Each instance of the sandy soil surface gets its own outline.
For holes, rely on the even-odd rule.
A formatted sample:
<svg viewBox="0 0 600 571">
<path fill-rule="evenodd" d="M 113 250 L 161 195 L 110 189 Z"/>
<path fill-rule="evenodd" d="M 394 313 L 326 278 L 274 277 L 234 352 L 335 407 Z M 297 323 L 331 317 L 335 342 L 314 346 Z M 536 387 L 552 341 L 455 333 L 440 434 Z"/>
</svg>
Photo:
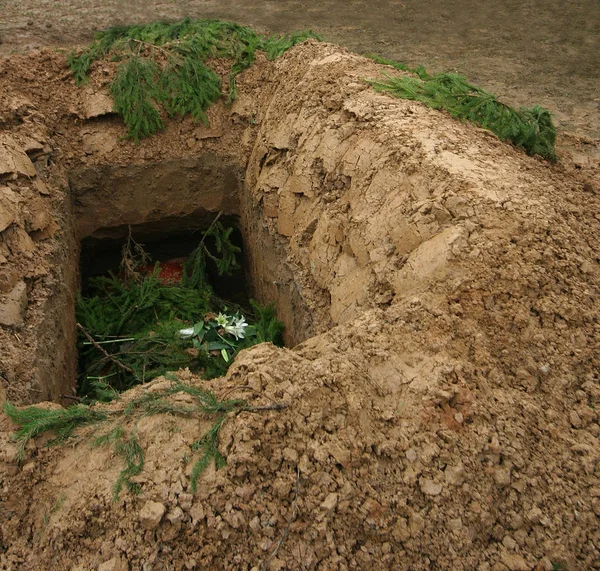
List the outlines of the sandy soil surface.
<svg viewBox="0 0 600 571">
<path fill-rule="evenodd" d="M 90 41 L 94 31 L 110 25 L 149 21 L 162 18 L 175 19 L 185 16 L 228 19 L 266 31 L 278 33 L 310 28 L 322 34 L 327 41 L 338 43 L 360 53 L 376 53 L 414 65 L 421 64 L 435 71 L 457 71 L 516 105 L 541 104 L 551 109 L 561 129 L 596 139 L 600 137 L 600 97 L 598 87 L 600 79 L 600 8 L 596 0 L 554 3 L 542 0 L 472 1 L 412 0 L 396 1 L 374 0 L 325 0 L 318 2 L 291 0 L 233 0 L 159 1 L 69 0 L 58 2 L 50 0 L 4 0 L 0 14 L 0 55 L 46 45 L 62 45 Z"/>
<path fill-rule="evenodd" d="M 243 398 L 255 409 L 228 414 L 218 443 L 228 465 L 203 473 L 193 494 L 190 471 L 200 453 L 192 446 L 212 424 L 210 414 L 125 414 L 126 404 L 154 395 L 170 406 L 194 406 L 194 399 L 187 393 L 168 394 L 173 382 L 165 379 L 135 389 L 102 409 L 108 421 L 79 430 L 69 446 L 47 447 L 48 434 L 29 442 L 19 462 L 10 419 L 0 414 L 0 568 L 121 571 L 139 569 L 476 569 L 480 571 L 583 570 L 600 568 L 600 259 L 600 190 L 595 173 L 595 142 L 580 133 L 593 128 L 591 76 L 581 72 L 579 109 L 563 92 L 569 122 L 584 121 L 586 128 L 570 140 L 576 152 L 551 165 L 498 141 L 494 135 L 414 103 L 376 94 L 363 80 L 381 73 L 382 68 L 339 47 L 308 42 L 272 63 L 262 59 L 239 78 L 240 97 L 232 107 L 213 106 L 208 127 L 185 120 L 169 122 L 165 131 L 137 145 L 122 139 L 123 127 L 104 97 L 114 61 L 96 64 L 88 89 L 75 88 L 63 55 L 46 49 L 0 61 L 0 293 L 1 398 L 27 403 L 65 391 L 73 363 L 65 356 L 76 332 L 71 308 L 76 285 L 77 221 L 72 217 L 73 172 L 80 168 L 147 166 L 214 154 L 245 169 L 238 213 L 255 243 L 254 273 L 263 276 L 262 296 L 275 298 L 282 313 L 300 311 L 311 318 L 311 337 L 292 349 L 263 344 L 241 354 L 225 377 L 206 384 L 184 370 L 177 374 L 182 382 L 210 388 L 220 398 Z M 123 5 L 104 4 L 90 15 L 69 4 L 38 4 L 29 17 L 24 3 L 9 3 L 2 16 L 5 53 L 36 43 L 86 39 L 76 31 L 81 21 L 107 23 L 123 11 Z M 111 446 L 92 446 L 93 438 L 119 423 L 125 434 L 134 435 L 146 455 L 143 471 L 134 478 L 139 495 L 124 490 L 114 502 L 114 486 L 123 467 L 123 456 Z M 316 13 L 296 3 L 293 29 L 316 17 L 324 32 L 356 37 L 357 27 L 346 29 L 324 2 Z M 548 66 L 550 76 L 561 72 L 504 38 L 497 18 L 491 17 L 503 61 Z M 502 80 L 508 97 L 523 97 L 524 79 L 513 86 L 482 57 L 480 82 Z M 374 40 L 378 21 L 392 20 L 362 3 L 351 3 L 347 9 L 374 20 L 366 29 Z M 289 4 L 273 3 L 262 21 L 239 18 L 275 30 Z M 516 7 L 505 16 L 533 41 L 539 29 L 525 24 Z M 436 43 L 417 43 L 416 62 L 441 50 L 441 33 Z M 219 9 L 203 3 L 206 15 L 234 16 L 222 2 Z M 446 31 L 451 25 L 432 7 L 428 19 Z M 577 29 L 593 32 L 592 6 Z M 412 33 L 425 18 L 396 3 L 413 18 Z M 181 8 L 170 3 L 159 7 L 167 17 Z M 541 27 L 559 26 L 547 11 Z M 155 16 L 140 4 L 139 19 Z M 583 39 L 575 48 L 594 56 Z M 461 35 L 448 44 L 467 48 Z M 553 87 L 562 90 L 572 83 L 564 80 Z M 371 52 L 373 43 L 353 44 Z"/>
</svg>

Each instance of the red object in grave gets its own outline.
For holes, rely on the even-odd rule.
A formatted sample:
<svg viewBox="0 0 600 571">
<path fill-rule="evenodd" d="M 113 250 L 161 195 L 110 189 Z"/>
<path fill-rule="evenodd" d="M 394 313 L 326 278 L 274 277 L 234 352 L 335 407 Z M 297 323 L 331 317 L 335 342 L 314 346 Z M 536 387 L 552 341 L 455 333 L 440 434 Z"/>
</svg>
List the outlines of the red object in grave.
<svg viewBox="0 0 600 571">
<path fill-rule="evenodd" d="M 159 264 L 159 271 L 155 277 L 164 285 L 180 285 L 183 275 L 183 266 L 185 262 L 185 258 L 177 258 L 162 262 L 156 262 L 142 266 L 139 270 L 143 275 L 151 276 L 154 274 L 155 268 L 157 263 Z"/>
</svg>

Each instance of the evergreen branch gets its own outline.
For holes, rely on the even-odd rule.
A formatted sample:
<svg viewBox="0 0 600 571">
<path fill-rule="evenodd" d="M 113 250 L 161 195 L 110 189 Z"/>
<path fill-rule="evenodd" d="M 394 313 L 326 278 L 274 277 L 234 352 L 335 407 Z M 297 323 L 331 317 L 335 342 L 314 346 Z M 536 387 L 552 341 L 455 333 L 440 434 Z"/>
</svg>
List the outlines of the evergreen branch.
<svg viewBox="0 0 600 571">
<path fill-rule="evenodd" d="M 221 96 L 221 82 L 219 77 L 202 62 L 187 56 L 181 63 L 172 62 L 162 73 L 158 85 L 159 92 L 158 97 L 163 104 L 169 115 L 173 116 L 177 114 L 184 115 L 188 113 L 195 119 L 208 124 L 208 120 L 205 112 L 208 107 Z"/>
<path fill-rule="evenodd" d="M 80 425 L 106 420 L 106 415 L 83 405 L 77 405 L 64 409 L 46 409 L 32 406 L 20 410 L 7 401 L 4 406 L 4 412 L 12 421 L 20 427 L 16 432 L 14 436 L 17 446 L 17 459 L 21 460 L 24 455 L 25 446 L 28 440 L 46 431 L 53 431 L 59 439 L 64 439 L 70 436 L 75 428 Z"/>
<path fill-rule="evenodd" d="M 110 430 L 106 433 L 98 437 L 94 437 L 92 441 L 92 445 L 97 447 L 105 444 L 109 444 L 114 443 L 119 440 L 123 438 L 124 434 L 124 430 L 121 425 L 117 425 Z"/>
<path fill-rule="evenodd" d="M 113 498 L 116 502 L 124 485 L 128 491 L 138 494 L 140 490 L 139 485 L 131 482 L 130 478 L 140 474 L 142 472 L 144 464 L 144 451 L 139 444 L 137 438 L 134 434 L 130 434 L 127 439 L 121 440 L 115 444 L 115 452 L 125 460 L 125 466 L 120 473 L 113 487 Z"/>
<path fill-rule="evenodd" d="M 274 59 L 296 44 L 309 38 L 319 38 L 310 31 L 277 37 L 265 37 L 237 24 L 215 20 L 194 20 L 187 18 L 178 22 L 156 22 L 148 24 L 115 27 L 99 33 L 89 47 L 78 53 L 73 52 L 67 57 L 77 86 L 85 83 L 93 63 L 111 54 L 122 61 L 111 88 L 115 111 L 123 117 L 128 129 L 128 136 L 137 141 L 160 130 L 163 125 L 159 111 L 155 105 L 160 103 L 170 115 L 190 113 L 195 119 L 207 122 L 205 112 L 209 105 L 221 97 L 221 79 L 207 64 L 208 60 L 218 58 L 231 60 L 227 103 L 233 101 L 237 95 L 236 76 L 254 63 L 256 51 L 264 51 L 269 59 Z M 154 52 L 158 52 L 169 63 L 159 65 L 153 60 Z"/>
<path fill-rule="evenodd" d="M 452 117 L 471 122 L 494 133 L 502 140 L 522 148 L 530 155 L 538 155 L 552 162 L 556 161 L 555 147 L 556 131 L 549 112 L 539 106 L 517 110 L 497 100 L 495 96 L 469 83 L 462 77 L 456 74 L 442 73 L 431 76 L 423 68 L 411 69 L 403 64 L 399 64 L 371 55 L 375 61 L 393 66 L 397 69 L 415 73 L 418 77 L 406 76 L 394 77 L 384 73 L 385 81 L 367 80 L 376 91 L 389 93 L 395 97 L 418 101 L 432 108 L 446 110 Z"/>
<path fill-rule="evenodd" d="M 159 67 L 153 61 L 149 61 L 137 56 L 132 56 L 127 60 L 119 65 L 116 76 L 111 88 L 114 104 L 114 110 L 122 116 L 128 128 L 128 137 L 132 138 L 137 143 L 140 139 L 156 132 L 164 126 L 159 112 L 153 103 L 153 99 L 160 99 L 156 86 L 156 81 L 160 73 Z"/>
<path fill-rule="evenodd" d="M 191 474 L 191 490 L 195 493 L 198 479 L 214 459 L 216 470 L 226 465 L 226 459 L 218 449 L 218 440 L 220 431 L 229 413 L 258 412 L 288 408 L 286 404 L 279 403 L 263 406 L 249 406 L 245 400 L 236 399 L 220 400 L 211 392 L 197 386 L 183 383 L 177 380 L 172 386 L 155 393 L 145 392 L 125 406 L 119 409 L 110 408 L 104 411 L 81 404 L 64 409 L 48 409 L 32 406 L 21 410 L 7 402 L 4 406 L 4 411 L 11 420 L 20 427 L 13 436 L 18 444 L 18 459 L 22 459 L 26 443 L 29 439 L 49 430 L 54 431 L 58 439 L 63 439 L 69 436 L 75 427 L 86 424 L 105 421 L 109 416 L 119 419 L 116 425 L 100 436 L 88 436 L 93 446 L 113 445 L 115 453 L 123 459 L 125 464 L 113 487 L 113 497 L 116 502 L 124 486 L 129 492 L 139 493 L 140 487 L 130 479 L 140 474 L 144 466 L 144 451 L 134 433 L 126 434 L 122 424 L 127 417 L 135 419 L 141 415 L 158 414 L 176 414 L 186 416 L 196 414 L 216 416 L 216 420 L 205 434 L 191 445 L 191 451 L 196 452 L 201 451 L 200 457 L 194 464 Z M 183 392 L 193 397 L 196 402 L 195 406 L 183 406 L 169 402 L 167 397 Z"/>
<path fill-rule="evenodd" d="M 200 459 L 195 462 L 190 476 L 191 488 L 192 493 L 196 493 L 198 477 L 207 469 L 213 459 L 217 470 L 225 465 L 226 461 L 223 455 L 218 451 L 218 434 L 226 418 L 226 414 L 222 414 L 205 435 L 191 445 L 192 451 L 203 450 Z"/>
</svg>

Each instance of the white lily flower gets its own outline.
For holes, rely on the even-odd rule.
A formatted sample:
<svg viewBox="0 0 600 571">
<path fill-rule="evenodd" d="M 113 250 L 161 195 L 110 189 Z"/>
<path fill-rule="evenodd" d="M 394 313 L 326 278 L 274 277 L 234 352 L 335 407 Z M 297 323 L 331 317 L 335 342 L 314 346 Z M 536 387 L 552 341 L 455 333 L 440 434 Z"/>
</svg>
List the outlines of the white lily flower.
<svg viewBox="0 0 600 571">
<path fill-rule="evenodd" d="M 228 333 L 234 336 L 237 340 L 244 339 L 244 330 L 248 325 L 245 321 L 244 315 L 240 317 L 233 319 L 231 324 L 224 326 L 224 330 Z"/>
<path fill-rule="evenodd" d="M 194 331 L 194 327 L 190 327 L 192 328 L 187 328 L 179 330 L 179 333 L 182 338 L 189 338 L 193 336 Z"/>
<path fill-rule="evenodd" d="M 216 319 L 217 324 L 221 327 L 226 327 L 229 323 L 231 318 L 227 315 L 220 312 Z"/>
</svg>

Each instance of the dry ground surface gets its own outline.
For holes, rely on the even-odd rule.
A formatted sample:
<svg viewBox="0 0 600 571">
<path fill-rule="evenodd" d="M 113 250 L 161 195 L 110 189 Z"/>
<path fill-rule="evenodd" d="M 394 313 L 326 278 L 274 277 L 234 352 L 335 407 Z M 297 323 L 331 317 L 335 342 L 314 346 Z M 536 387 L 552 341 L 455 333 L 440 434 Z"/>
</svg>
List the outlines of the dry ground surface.
<svg viewBox="0 0 600 571">
<path fill-rule="evenodd" d="M 0 569 L 34 569 L 375 569 L 582 570 L 600 568 L 600 263 L 600 191 L 597 174 L 597 10 L 593 1 L 552 8 L 543 3 L 394 3 L 362 2 L 147 3 L 5 2 L 1 17 L 2 53 L 88 40 L 90 27 L 181 15 L 229 18 L 275 32 L 309 26 L 354 49 L 442 69 L 457 69 L 514 103 L 542 103 L 555 111 L 562 129 L 561 159 L 555 166 L 527 156 L 486 132 L 415 104 L 374 93 L 362 80 L 379 75 L 382 68 L 339 47 L 308 42 L 273 63 L 261 59 L 239 78 L 240 99 L 231 107 L 213 106 L 209 128 L 183 119 L 137 147 L 121 139 L 123 124 L 97 107 L 115 64 L 96 64 L 88 90 L 75 89 L 62 54 L 46 49 L 0 61 L 0 176 L 0 288 L 12 296 L 13 324 L 0 328 L 1 392 L 20 404 L 67 390 L 53 335 L 73 340 L 74 322 L 63 309 L 72 299 L 76 271 L 68 265 L 77 251 L 68 176 L 76 169 L 133 163 L 144 166 L 214 154 L 246 171 L 238 208 L 258 255 L 249 261 L 263 297 L 276 299 L 280 310 L 310 316 L 310 338 L 288 350 L 262 344 L 240 355 L 226 376 L 207 385 L 221 398 L 243 398 L 256 408 L 280 404 L 288 408 L 230 414 L 219 441 L 228 465 L 202 475 L 195 495 L 190 488 L 192 445 L 211 424 L 207 416 L 130 416 L 122 426 L 136 435 L 146 455 L 137 496 L 124 490 L 114 503 L 113 488 L 123 461 L 110 447 L 90 445 L 91 428 L 79 431 L 71 446 L 47 448 L 45 435 L 28 445 L 24 461 L 18 462 L 9 419 L 0 417 Z M 133 399 L 169 390 L 172 380 L 158 380 L 105 407 L 111 420 Z M 188 394 L 165 396 L 173 406 L 194 404 Z M 178 379 L 196 386 L 208 386 L 182 370 Z"/>
<path fill-rule="evenodd" d="M 345 46 L 358 53 L 376 53 L 414 65 L 422 64 L 434 71 L 457 71 L 515 105 L 528 105 L 536 102 L 550 108 L 562 129 L 595 138 L 600 137 L 600 97 L 598 87 L 600 64 L 600 9 L 596 0 L 561 2 L 506 0 L 501 2 L 465 0 L 408 0 L 400 1 L 366 0 L 280 1 L 264 0 L 130 1 L 98 0 L 32 1 L 2 0 L 0 12 L 0 55 L 35 47 L 89 42 L 96 30 L 111 25 L 184 17 L 229 19 L 265 31 L 277 33 L 310 28 L 323 35 L 326 40 Z"/>
</svg>

